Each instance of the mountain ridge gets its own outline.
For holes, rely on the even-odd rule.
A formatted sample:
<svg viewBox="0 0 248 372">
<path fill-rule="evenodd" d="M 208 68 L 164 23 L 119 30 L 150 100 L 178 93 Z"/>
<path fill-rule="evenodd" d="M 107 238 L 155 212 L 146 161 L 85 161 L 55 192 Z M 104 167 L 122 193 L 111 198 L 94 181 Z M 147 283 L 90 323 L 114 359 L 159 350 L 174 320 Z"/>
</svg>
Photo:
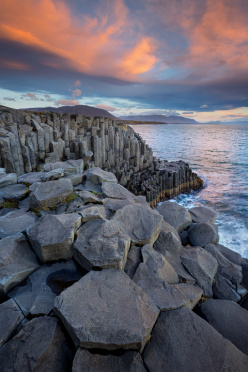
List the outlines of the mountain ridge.
<svg viewBox="0 0 248 372">
<path fill-rule="evenodd" d="M 158 122 L 164 122 L 168 124 L 194 124 L 199 124 L 198 122 L 193 119 L 186 118 L 182 116 L 175 116 L 157 115 L 133 115 L 129 116 L 120 116 L 120 119 L 125 120 L 143 121 Z"/>
</svg>

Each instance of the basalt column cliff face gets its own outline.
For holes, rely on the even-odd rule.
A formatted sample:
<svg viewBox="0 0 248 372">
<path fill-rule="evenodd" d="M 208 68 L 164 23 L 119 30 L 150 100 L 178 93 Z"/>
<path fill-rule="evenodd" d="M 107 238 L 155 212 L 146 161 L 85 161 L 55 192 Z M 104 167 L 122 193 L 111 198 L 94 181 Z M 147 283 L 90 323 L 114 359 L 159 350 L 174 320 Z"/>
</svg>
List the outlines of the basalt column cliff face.
<svg viewBox="0 0 248 372">
<path fill-rule="evenodd" d="M 87 167 L 96 166 L 114 173 L 121 184 L 137 195 L 145 195 L 149 203 L 156 204 L 161 198 L 167 198 L 178 193 L 200 188 L 203 181 L 190 169 L 188 164 L 181 161 L 170 163 L 166 161 L 161 161 L 154 157 L 151 149 L 137 133 L 130 127 L 122 124 L 118 124 L 112 119 L 100 117 L 85 117 L 81 115 L 65 114 L 59 114 L 47 112 L 36 113 L 10 109 L 0 106 L 0 166 L 5 168 L 7 173 L 15 173 L 19 176 L 25 173 L 43 170 L 44 164 L 71 159 L 82 159 L 86 151 L 92 151 L 93 155 Z"/>
</svg>

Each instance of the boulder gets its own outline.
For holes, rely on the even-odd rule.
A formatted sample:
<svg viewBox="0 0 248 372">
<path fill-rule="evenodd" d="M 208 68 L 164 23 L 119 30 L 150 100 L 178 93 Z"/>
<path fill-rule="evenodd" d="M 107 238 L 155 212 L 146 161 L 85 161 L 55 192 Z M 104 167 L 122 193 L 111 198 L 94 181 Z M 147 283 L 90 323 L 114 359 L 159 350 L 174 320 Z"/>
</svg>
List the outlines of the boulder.
<svg viewBox="0 0 248 372">
<path fill-rule="evenodd" d="M 194 207 L 188 210 L 191 216 L 193 222 L 198 223 L 205 222 L 209 222 L 214 224 L 216 220 L 217 216 L 217 214 L 212 210 L 206 207 L 201 206 L 197 207 Z"/>
<path fill-rule="evenodd" d="M 41 172 L 31 172 L 22 175 L 18 177 L 18 183 L 21 183 L 31 185 L 33 184 L 41 181 L 41 176 L 45 173 Z"/>
<path fill-rule="evenodd" d="M 120 200 L 122 199 L 116 199 L 106 198 L 105 201 L 105 205 L 111 212 L 115 212 L 119 209 L 122 209 L 124 206 L 135 203 L 133 199 L 126 199 Z"/>
<path fill-rule="evenodd" d="M 199 287 L 195 285 L 187 284 L 189 283 L 181 283 L 177 284 L 172 285 L 177 289 L 189 300 L 185 306 L 191 309 L 193 309 L 199 301 L 200 301 L 203 294 L 203 290 Z"/>
<path fill-rule="evenodd" d="M 242 258 L 241 264 L 242 266 L 243 280 L 243 284 L 248 290 L 248 259 L 244 258 Z"/>
<path fill-rule="evenodd" d="M 70 195 L 73 191 L 73 187 L 70 179 L 63 179 L 58 180 L 45 182 L 45 183 L 42 182 L 35 184 L 32 192 L 30 196 L 30 208 L 35 209 L 49 208 L 57 206 L 60 203 L 65 201 L 66 197 Z"/>
<path fill-rule="evenodd" d="M 44 171 L 46 172 L 50 172 L 56 169 L 63 169 L 64 171 L 64 175 L 66 176 L 70 174 L 76 173 L 78 174 L 83 173 L 84 167 L 84 163 L 82 159 L 77 159 L 79 160 L 68 160 L 64 162 L 60 162 L 48 163 L 44 165 Z"/>
<path fill-rule="evenodd" d="M 10 173 L 8 174 L 0 174 L 0 188 L 15 184 L 17 183 L 17 177 L 16 173 Z"/>
<path fill-rule="evenodd" d="M 18 208 L 25 212 L 28 212 L 29 211 L 30 197 L 28 197 L 24 199 L 20 201 L 19 200 L 18 207 Z"/>
<path fill-rule="evenodd" d="M 72 184 L 74 187 L 79 185 L 82 184 L 83 180 L 83 174 L 70 174 L 64 177 L 67 178 L 71 180 Z"/>
<path fill-rule="evenodd" d="M 117 211 L 113 218 L 113 222 L 117 224 L 123 232 L 123 233 L 128 235 L 133 243 L 138 244 L 153 244 L 158 237 L 161 229 L 162 217 L 158 212 L 140 204 L 130 204 Z"/>
<path fill-rule="evenodd" d="M 85 206 L 81 206 L 83 207 L 78 208 L 77 213 L 81 215 L 82 217 L 82 222 L 86 222 L 91 221 L 97 219 L 106 219 L 111 216 L 111 214 L 108 209 L 107 209 L 102 205 L 96 205 L 88 204 Z"/>
<path fill-rule="evenodd" d="M 6 199 L 9 200 L 18 201 L 24 199 L 27 195 L 28 197 L 29 190 L 27 186 L 26 185 L 16 184 L 13 184 L 0 188 L 0 197 L 6 200 Z"/>
<path fill-rule="evenodd" d="M 56 213 L 59 214 L 66 212 L 67 213 L 73 213 L 77 212 L 78 209 L 84 205 L 84 201 L 79 197 L 75 197 L 77 198 L 75 199 L 68 204 L 68 206 L 64 204 L 60 205 L 56 208 Z"/>
<path fill-rule="evenodd" d="M 161 227 L 161 232 L 164 232 L 164 234 L 168 233 L 168 235 L 171 235 L 172 232 L 173 234 L 180 244 L 181 244 L 181 240 L 180 235 L 176 229 L 163 219 Z"/>
<path fill-rule="evenodd" d="M 137 246 L 132 246 L 129 251 L 127 257 L 125 268 L 124 270 L 127 275 L 132 279 L 139 265 L 142 261 L 141 251 L 141 247 Z"/>
<path fill-rule="evenodd" d="M 213 286 L 213 291 L 214 295 L 217 299 L 235 301 L 233 302 L 238 302 L 241 300 L 241 296 L 237 293 L 236 289 L 236 285 L 234 284 L 229 280 L 218 272 L 217 272 Z"/>
<path fill-rule="evenodd" d="M 140 287 L 139 287 L 121 270 L 110 269 L 99 271 L 91 271 L 76 283 L 56 297 L 54 304 L 54 311 L 60 317 L 76 345 L 86 348 L 98 348 L 110 350 L 119 349 L 136 349 L 142 351 L 150 335 L 152 328 L 155 323 L 159 313 L 159 309 Z"/>
<path fill-rule="evenodd" d="M 169 201 L 161 203 L 157 208 L 157 211 L 161 214 L 166 222 L 167 222 L 176 229 L 179 233 L 183 230 L 187 228 L 192 222 L 191 216 L 190 215 L 186 208 L 174 202 L 170 202 Z"/>
<path fill-rule="evenodd" d="M 119 199 L 123 200 L 127 199 L 131 199 L 131 200 L 135 198 L 135 195 L 122 186 L 116 183 L 104 182 L 101 187 L 104 195 L 106 197 L 114 199 Z"/>
<path fill-rule="evenodd" d="M 32 212 L 25 212 L 24 210 L 14 209 L 10 209 L 6 214 L 0 217 L 0 238 L 4 238 L 17 233 L 24 233 L 27 229 L 38 221 L 38 217 Z"/>
<path fill-rule="evenodd" d="M 225 338 L 229 340 L 241 351 L 248 356 L 248 312 L 235 302 L 226 300 L 216 300 L 210 299 L 201 304 L 200 309 L 201 314 L 206 321 L 212 326 Z"/>
<path fill-rule="evenodd" d="M 142 359 L 139 353 L 134 351 L 128 351 L 119 356 L 109 354 L 105 355 L 100 354 L 92 353 L 90 351 L 79 348 L 76 353 L 73 363 L 72 372 L 109 372 L 146 372 L 146 368 L 144 367 Z"/>
<path fill-rule="evenodd" d="M 18 327 L 24 319 L 24 316 L 22 312 L 17 305 L 14 300 L 11 299 L 1 304 L 0 305 L 0 348 L 14 333 Z"/>
<path fill-rule="evenodd" d="M 66 372 L 70 370 L 72 361 L 72 355 L 65 338 L 56 318 L 52 318 L 44 316 L 32 320 L 24 324 L 20 332 L 0 349 L 0 371 L 12 371 L 31 372 L 40 371 L 51 371 Z"/>
<path fill-rule="evenodd" d="M 181 259 L 183 264 L 192 276 L 196 279 L 197 283 L 203 290 L 203 295 L 210 298 L 213 294 L 212 287 L 213 280 L 218 268 L 218 264 L 215 258 L 209 253 L 202 248 L 198 247 L 192 248 L 183 248 L 181 255 Z"/>
<path fill-rule="evenodd" d="M 56 180 L 62 178 L 64 175 L 64 170 L 63 168 L 59 168 L 57 169 L 52 170 L 49 172 L 44 172 L 41 176 L 41 181 L 45 182 L 53 180 Z"/>
<path fill-rule="evenodd" d="M 93 193 L 89 191 L 84 190 L 82 191 L 77 191 L 76 194 L 83 200 L 85 204 L 90 203 L 104 204 L 105 200 L 99 197 Z"/>
<path fill-rule="evenodd" d="M 219 240 L 218 232 L 218 228 L 215 224 L 208 223 L 202 222 L 204 223 L 193 223 L 190 227 L 188 232 L 189 236 L 189 239 L 192 246 L 198 246 L 203 247 L 209 243 L 212 244 L 218 244 Z"/>
<path fill-rule="evenodd" d="M 71 214 L 47 215 L 40 218 L 38 222 L 29 228 L 27 230 L 27 236 L 34 250 L 41 261 L 46 262 L 62 259 L 66 260 L 71 259 L 73 254 L 72 249 L 72 244 L 74 241 L 75 234 L 77 230 L 81 225 L 81 216 L 75 212 Z"/>
<path fill-rule="evenodd" d="M 83 274 L 76 265 L 74 261 L 70 260 L 71 261 L 55 263 L 49 266 L 45 265 L 29 276 L 25 284 L 20 285 L 16 287 L 8 293 L 9 297 L 14 299 L 22 311 L 26 316 L 33 316 L 48 315 L 53 309 L 54 300 L 57 295 L 81 278 Z"/>
<path fill-rule="evenodd" d="M 84 165 L 87 165 L 92 157 L 93 156 L 93 152 L 88 150 L 88 151 L 85 152 L 83 156 Z"/>
<path fill-rule="evenodd" d="M 237 265 L 241 266 L 242 264 L 242 258 L 240 254 L 220 244 L 216 244 L 215 246 L 221 254 L 227 258 L 228 260 Z"/>
<path fill-rule="evenodd" d="M 161 313 L 161 314 L 153 330 L 152 337 L 144 351 L 144 361 L 150 372 L 164 372 L 181 371 L 186 372 L 199 371 L 204 372 L 237 371 L 244 372 L 248 370 L 248 357 L 239 350 L 229 341 L 225 339 L 211 326 L 192 311 L 184 307 L 176 310 Z"/>
<path fill-rule="evenodd" d="M 91 183 L 96 185 L 100 185 L 105 182 L 112 182 L 117 183 L 117 181 L 116 177 L 113 173 L 104 171 L 100 168 L 96 167 L 93 167 L 84 172 L 84 176 L 86 176 L 87 181 L 90 181 Z"/>
<path fill-rule="evenodd" d="M 0 241 L 0 296 L 7 292 L 14 287 L 20 283 L 29 275 L 39 267 L 35 254 L 32 251 L 29 245 L 27 240 L 23 234 L 19 233 L 10 236 L 1 240 Z"/>
<path fill-rule="evenodd" d="M 73 247 L 74 256 L 81 266 L 87 270 L 91 270 L 93 267 L 102 268 L 117 268 L 124 269 L 127 255 L 130 245 L 130 238 L 121 231 L 118 225 L 114 224 L 113 220 L 107 221 L 98 219 L 84 223 L 78 231 L 78 239 L 74 242 Z"/>
</svg>

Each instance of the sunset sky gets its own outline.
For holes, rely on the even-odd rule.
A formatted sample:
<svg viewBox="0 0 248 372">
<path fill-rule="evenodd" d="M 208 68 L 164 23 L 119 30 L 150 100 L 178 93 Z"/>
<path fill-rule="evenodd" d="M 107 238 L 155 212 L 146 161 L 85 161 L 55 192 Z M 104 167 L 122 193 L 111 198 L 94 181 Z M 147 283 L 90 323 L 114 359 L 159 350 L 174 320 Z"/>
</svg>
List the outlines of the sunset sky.
<svg viewBox="0 0 248 372">
<path fill-rule="evenodd" d="M 67 0 L 1 0 L 0 29 L 0 104 L 15 108 L 38 107 L 83 104 L 105 108 L 116 116 L 122 115 L 151 114 L 182 115 L 203 122 L 216 120 L 227 121 L 248 121 L 248 0 Z"/>
</svg>

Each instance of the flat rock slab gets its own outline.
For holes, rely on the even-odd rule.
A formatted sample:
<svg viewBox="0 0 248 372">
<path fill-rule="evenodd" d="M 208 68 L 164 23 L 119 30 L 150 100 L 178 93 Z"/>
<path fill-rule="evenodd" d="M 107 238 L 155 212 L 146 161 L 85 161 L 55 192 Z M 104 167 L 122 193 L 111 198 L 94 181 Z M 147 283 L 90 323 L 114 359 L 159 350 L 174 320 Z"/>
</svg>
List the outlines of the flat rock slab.
<svg viewBox="0 0 248 372">
<path fill-rule="evenodd" d="M 27 229 L 38 221 L 38 218 L 35 213 L 31 212 L 26 212 L 23 210 L 16 209 L 12 209 L 7 213 L 3 216 L 0 217 L 0 238 L 4 238 L 17 233 L 24 233 Z"/>
<path fill-rule="evenodd" d="M 136 196 L 122 186 L 118 184 L 106 182 L 104 182 L 101 187 L 102 189 L 102 191 L 105 196 L 106 197 L 114 199 L 119 199 L 123 200 L 128 199 L 134 199 L 135 197 Z"/>
<path fill-rule="evenodd" d="M 57 169 L 62 169 L 64 170 L 64 174 L 65 176 L 73 173 L 83 173 L 84 163 L 82 159 L 77 159 L 79 160 L 68 160 L 64 162 L 62 162 L 48 163 L 44 165 L 44 171 L 46 172 L 50 172 Z"/>
<path fill-rule="evenodd" d="M 54 207 L 60 203 L 65 201 L 66 197 L 70 195 L 73 191 L 73 187 L 70 179 L 65 179 L 63 178 L 58 180 L 45 182 L 45 183 L 41 182 L 34 185 L 32 192 L 30 196 L 30 208 L 34 209 L 38 209 Z"/>
<path fill-rule="evenodd" d="M 78 268 L 74 261 L 70 260 L 71 261 L 55 263 L 49 266 L 43 266 L 28 277 L 26 283 L 16 287 L 8 293 L 9 297 L 13 298 L 26 316 L 31 315 L 31 316 L 48 315 L 53 309 L 54 298 L 64 290 L 81 278 L 83 274 Z"/>
<path fill-rule="evenodd" d="M 80 280 L 62 293 L 55 300 L 55 313 L 60 317 L 71 336 L 75 345 L 87 348 L 98 348 L 110 350 L 119 349 L 133 349 L 142 350 L 147 342 L 153 326 L 159 314 L 159 310 L 152 300 L 146 295 L 144 291 L 133 282 L 122 270 L 109 269 L 100 271 L 92 271 L 85 276 Z"/>
<path fill-rule="evenodd" d="M 18 177 L 18 183 L 21 183 L 31 185 L 33 184 L 41 181 L 41 176 L 45 173 L 41 172 L 31 172 L 22 175 Z"/>
<path fill-rule="evenodd" d="M 115 212 L 119 209 L 122 209 L 124 206 L 135 203 L 133 199 L 116 199 L 106 198 L 105 201 L 105 205 L 111 212 Z"/>
<path fill-rule="evenodd" d="M 77 212 L 82 218 L 82 222 L 86 222 L 91 221 L 97 219 L 108 219 L 111 215 L 111 214 L 107 208 L 106 208 L 102 205 L 96 205 L 88 204 L 88 205 L 78 208 Z"/>
<path fill-rule="evenodd" d="M 8 174 L 0 174 L 0 188 L 5 187 L 9 185 L 12 185 L 17 183 L 17 177 L 16 173 L 10 173 Z"/>
<path fill-rule="evenodd" d="M 241 351 L 248 356 L 248 312 L 239 305 L 232 301 L 222 300 L 216 300 L 210 299 L 201 304 L 200 310 L 204 319 L 212 326 L 225 338 L 229 340 Z"/>
<path fill-rule="evenodd" d="M 197 283 L 203 290 L 204 296 L 209 297 L 213 296 L 212 286 L 213 280 L 215 275 L 217 271 L 218 265 L 217 260 L 209 253 L 202 248 L 198 247 L 192 248 L 184 248 L 181 255 L 181 259 L 183 264 L 192 276 L 196 279 Z"/>
<path fill-rule="evenodd" d="M 217 214 L 212 210 L 206 207 L 205 207 L 199 206 L 201 207 L 194 207 L 188 210 L 191 216 L 193 222 L 197 223 L 206 222 L 215 223 L 217 216 Z"/>
<path fill-rule="evenodd" d="M 5 187 L 0 188 L 0 197 L 6 200 L 6 199 L 9 200 L 18 201 L 23 199 L 28 195 L 29 191 L 28 187 L 25 185 L 17 184 L 13 184 Z"/>
<path fill-rule="evenodd" d="M 22 312 L 17 305 L 12 299 L 11 299 L 1 304 L 0 305 L 0 347 L 9 339 L 23 320 L 24 316 Z"/>
<path fill-rule="evenodd" d="M 67 345 L 65 337 L 59 325 L 57 319 L 44 316 L 32 320 L 24 324 L 20 332 L 0 349 L 0 370 L 4 372 L 11 371 L 32 372 L 39 371 L 53 371 L 66 372 L 70 370 L 72 361 L 72 355 Z"/>
<path fill-rule="evenodd" d="M 7 293 L 11 289 L 20 283 L 29 275 L 39 267 L 35 254 L 33 253 L 29 244 L 26 238 L 23 234 L 19 233 L 0 240 L 0 297 L 3 293 Z"/>
<path fill-rule="evenodd" d="M 239 302 L 241 299 L 241 295 L 238 294 L 236 289 L 238 287 L 225 277 L 223 276 L 218 272 L 217 273 L 215 277 L 215 281 L 213 285 L 213 291 L 214 295 L 217 299 L 234 301 L 235 302 Z"/>
<path fill-rule="evenodd" d="M 71 180 L 72 184 L 74 187 L 80 185 L 83 181 L 83 174 L 70 174 L 64 177 L 67 178 Z"/>
<path fill-rule="evenodd" d="M 203 290 L 200 287 L 188 284 L 189 283 L 180 283 L 178 284 L 174 284 L 174 287 L 180 291 L 189 301 L 185 306 L 191 309 L 193 309 L 199 301 L 200 301 L 203 294 Z"/>
<path fill-rule="evenodd" d="M 106 355 L 95 354 L 90 353 L 90 351 L 79 348 L 76 353 L 73 363 L 72 372 L 109 372 L 146 372 L 141 356 L 138 352 L 132 351 L 128 351 L 124 353 L 120 356 L 110 355 L 112 354 Z"/>
<path fill-rule="evenodd" d="M 117 268 L 124 269 L 126 261 L 127 254 L 130 247 L 130 238 L 121 231 L 120 227 L 113 222 L 113 220 L 107 221 L 98 219 L 84 223 L 78 231 L 78 236 L 76 241 L 74 242 L 73 247 L 74 256 L 80 265 L 87 270 L 91 270 L 92 267 L 103 268 Z"/>
<path fill-rule="evenodd" d="M 140 204 L 130 204 L 117 211 L 112 220 L 119 226 L 123 233 L 128 235 L 133 243 L 144 244 L 153 244 L 158 237 L 161 230 L 161 225 L 163 217 L 157 212 L 147 207 Z"/>
<path fill-rule="evenodd" d="M 117 183 L 117 181 L 116 177 L 113 173 L 104 171 L 100 168 L 96 167 L 94 167 L 84 172 L 84 176 L 86 176 L 86 179 L 92 183 L 96 185 L 100 185 L 104 182 L 112 182 Z"/>
<path fill-rule="evenodd" d="M 27 231 L 27 236 L 35 252 L 42 262 L 47 262 L 62 259 L 66 260 L 71 259 L 73 254 L 72 249 L 72 244 L 74 241 L 74 237 L 77 230 L 81 225 L 81 216 L 75 212 L 71 214 L 47 215 L 40 218 L 38 222 L 32 226 Z"/>
<path fill-rule="evenodd" d="M 228 371 L 233 372 L 237 371 L 244 372 L 248 370 L 248 357 L 239 350 L 229 341 L 223 338 L 215 329 L 193 312 L 185 307 L 171 311 L 161 313 L 152 333 L 152 337 L 144 351 L 144 361 L 150 372 L 175 372 L 179 371 L 188 372 L 198 371 L 205 372 L 213 372 Z"/>
<path fill-rule="evenodd" d="M 99 198 L 98 196 L 91 192 L 86 190 L 81 190 L 83 191 L 79 191 L 75 193 L 82 199 L 85 204 L 88 203 L 104 204 L 105 200 L 103 198 Z"/>
<path fill-rule="evenodd" d="M 164 202 L 160 204 L 157 208 L 157 211 L 161 214 L 166 222 L 167 222 L 176 229 L 179 233 L 183 230 L 187 228 L 192 222 L 191 216 L 190 215 L 186 208 L 174 202 L 171 202 L 167 201 L 169 202 Z"/>
<path fill-rule="evenodd" d="M 57 168 L 59 169 L 55 169 L 49 172 L 44 172 L 41 176 L 41 181 L 45 182 L 53 180 L 56 180 L 62 178 L 64 175 L 64 169 L 62 168 Z"/>
<path fill-rule="evenodd" d="M 218 232 L 218 228 L 217 225 L 212 224 L 203 222 L 204 223 L 193 223 L 190 227 L 188 231 L 189 237 L 190 242 L 192 246 L 196 246 L 203 247 L 209 243 L 212 244 L 218 244 L 219 240 Z"/>
</svg>

